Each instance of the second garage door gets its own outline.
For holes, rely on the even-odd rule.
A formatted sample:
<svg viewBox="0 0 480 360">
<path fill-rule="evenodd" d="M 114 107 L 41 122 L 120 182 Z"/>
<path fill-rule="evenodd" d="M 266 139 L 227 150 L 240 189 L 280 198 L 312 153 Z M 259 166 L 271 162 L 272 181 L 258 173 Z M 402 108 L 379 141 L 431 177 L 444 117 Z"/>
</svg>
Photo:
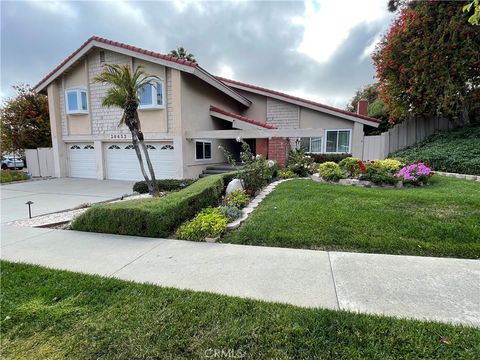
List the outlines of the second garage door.
<svg viewBox="0 0 480 360">
<path fill-rule="evenodd" d="M 106 171 L 106 178 L 118 180 L 143 180 L 143 178 L 136 153 L 132 145 L 127 143 L 110 143 L 105 145 Z M 176 178 L 176 170 L 173 143 L 164 142 L 162 143 L 150 143 L 146 144 L 148 151 L 155 173 L 156 179 L 169 179 Z M 148 175 L 148 170 L 142 151 L 142 156 L 144 160 L 145 168 Z"/>
</svg>

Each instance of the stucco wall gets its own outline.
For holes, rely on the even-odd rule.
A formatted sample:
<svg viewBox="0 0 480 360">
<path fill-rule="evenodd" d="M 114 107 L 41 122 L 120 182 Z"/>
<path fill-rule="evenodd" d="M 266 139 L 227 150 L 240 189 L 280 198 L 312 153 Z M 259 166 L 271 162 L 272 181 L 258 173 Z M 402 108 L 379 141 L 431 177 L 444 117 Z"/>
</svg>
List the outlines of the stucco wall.
<svg viewBox="0 0 480 360">
<path fill-rule="evenodd" d="M 266 124 L 267 116 L 267 97 L 262 95 L 257 94 L 245 91 L 238 89 L 234 89 L 239 93 L 248 99 L 252 102 L 251 106 L 240 113 L 241 115 L 258 121 Z"/>
</svg>

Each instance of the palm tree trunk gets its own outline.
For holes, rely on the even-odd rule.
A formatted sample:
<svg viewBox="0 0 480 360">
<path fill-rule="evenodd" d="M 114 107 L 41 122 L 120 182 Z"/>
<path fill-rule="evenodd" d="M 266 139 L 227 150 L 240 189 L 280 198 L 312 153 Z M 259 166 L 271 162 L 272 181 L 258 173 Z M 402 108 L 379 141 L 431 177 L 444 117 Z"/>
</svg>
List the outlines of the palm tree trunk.
<svg viewBox="0 0 480 360">
<path fill-rule="evenodd" d="M 152 185 L 152 183 L 147 174 L 145 170 L 141 153 L 138 143 L 138 138 L 137 133 L 136 135 L 134 131 L 132 131 L 132 143 L 134 147 L 139 163 L 142 174 L 146 182 L 150 194 L 154 194 L 154 189 Z M 158 189 L 157 187 L 157 191 L 158 193 Z"/>
<path fill-rule="evenodd" d="M 138 126 L 138 137 L 140 145 L 145 155 L 145 159 L 149 170 L 150 176 L 152 183 L 152 187 L 153 191 L 152 195 L 158 195 L 159 192 L 157 183 L 152 163 L 148 153 L 148 150 L 145 144 L 143 134 L 140 129 L 140 122 L 138 117 L 138 113 L 136 111 L 135 116 L 137 121 L 139 125 Z"/>
</svg>

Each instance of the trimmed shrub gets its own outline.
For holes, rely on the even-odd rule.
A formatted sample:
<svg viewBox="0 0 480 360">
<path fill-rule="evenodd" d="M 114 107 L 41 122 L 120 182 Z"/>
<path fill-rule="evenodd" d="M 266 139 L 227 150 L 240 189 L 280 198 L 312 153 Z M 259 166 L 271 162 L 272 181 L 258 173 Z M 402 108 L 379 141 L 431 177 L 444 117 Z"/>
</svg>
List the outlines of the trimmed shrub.
<svg viewBox="0 0 480 360">
<path fill-rule="evenodd" d="M 333 162 L 327 162 L 320 164 L 319 169 L 320 176 L 324 179 L 328 181 L 338 181 L 338 180 L 343 178 L 344 177 L 343 173 L 340 168 L 339 165 Z"/>
<path fill-rule="evenodd" d="M 237 207 L 233 206 L 222 206 L 218 208 L 220 212 L 228 218 L 230 222 L 235 220 L 241 217 L 242 215 L 242 210 Z"/>
<path fill-rule="evenodd" d="M 224 203 L 225 201 L 226 206 L 232 206 L 236 207 L 240 209 L 246 206 L 249 202 L 249 198 L 245 191 L 243 190 L 235 190 L 225 196 Z"/>
<path fill-rule="evenodd" d="M 345 158 L 350 157 L 351 157 L 351 154 L 320 154 L 308 153 L 311 157 L 315 163 L 320 164 L 326 162 L 333 162 L 338 163 Z"/>
<path fill-rule="evenodd" d="M 402 162 L 398 161 L 400 160 L 392 159 L 387 159 L 383 160 L 378 160 L 374 163 L 380 163 L 382 167 L 383 167 L 390 172 L 395 173 L 399 171 L 402 167 Z"/>
<path fill-rule="evenodd" d="M 176 236 L 180 239 L 198 241 L 202 241 L 207 237 L 217 237 L 221 235 L 226 231 L 228 220 L 226 216 L 221 213 L 217 208 L 208 208 L 203 210 L 191 220 L 182 225 L 176 232 Z"/>
<path fill-rule="evenodd" d="M 26 180 L 29 178 L 27 174 L 25 172 L 21 171 L 6 171 L 2 170 L 0 173 L 0 183 L 6 183 L 10 182 Z"/>
<path fill-rule="evenodd" d="M 206 177 L 179 191 L 170 193 L 163 197 L 138 200 L 132 200 L 113 203 L 96 205 L 92 207 L 73 221 L 71 227 L 76 230 L 116 234 L 157 237 L 167 237 L 183 222 L 194 216 L 198 212 L 205 208 L 218 205 L 219 201 L 224 190 L 223 174 Z"/>
<path fill-rule="evenodd" d="M 162 180 L 157 180 L 157 184 L 159 191 L 172 191 L 181 189 L 186 187 L 193 183 L 196 180 L 188 179 L 179 180 L 177 179 L 166 179 Z M 138 181 L 133 186 L 133 191 L 141 194 L 148 193 L 148 187 L 145 181 Z"/>
<path fill-rule="evenodd" d="M 289 169 L 284 169 L 286 170 L 280 170 L 278 174 L 278 176 L 282 179 L 295 178 L 299 176 L 296 173 Z"/>
<path fill-rule="evenodd" d="M 396 152 L 389 155 L 389 157 L 397 158 L 405 163 L 412 163 L 421 162 L 427 164 L 433 170 L 465 174 L 480 175 L 480 125 L 470 125 L 462 128 L 450 131 L 437 133 L 412 146 Z"/>
</svg>

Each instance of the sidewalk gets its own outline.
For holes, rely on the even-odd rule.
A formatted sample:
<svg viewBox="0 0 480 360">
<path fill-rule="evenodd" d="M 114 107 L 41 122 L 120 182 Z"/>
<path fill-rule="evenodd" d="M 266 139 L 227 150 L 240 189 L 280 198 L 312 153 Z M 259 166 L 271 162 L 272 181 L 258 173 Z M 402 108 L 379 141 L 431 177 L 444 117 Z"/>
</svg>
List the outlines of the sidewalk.
<svg viewBox="0 0 480 360">
<path fill-rule="evenodd" d="M 480 326 L 480 261 L 474 260 L 317 251 L 224 244 L 199 243 L 176 240 L 145 238 L 47 229 L 1 226 L 1 259 L 36 264 L 54 268 L 113 277 L 121 279 L 154 284 L 292 304 L 297 306 L 337 309 Z"/>
</svg>

